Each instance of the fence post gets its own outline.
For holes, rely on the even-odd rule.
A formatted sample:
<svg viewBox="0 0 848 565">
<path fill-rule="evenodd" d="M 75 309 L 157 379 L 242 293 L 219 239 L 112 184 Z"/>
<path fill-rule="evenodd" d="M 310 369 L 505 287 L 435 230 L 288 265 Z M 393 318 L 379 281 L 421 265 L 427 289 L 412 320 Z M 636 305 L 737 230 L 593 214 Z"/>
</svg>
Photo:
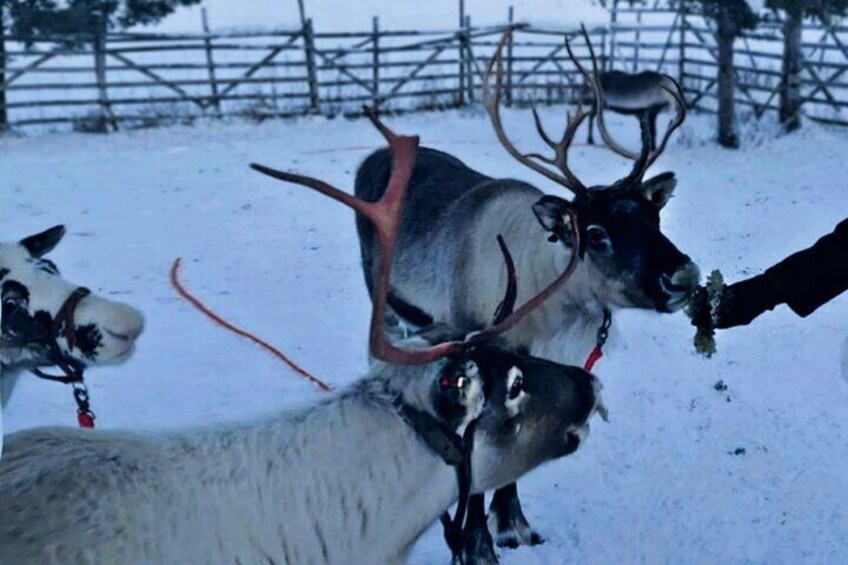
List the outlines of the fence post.
<svg viewBox="0 0 848 565">
<path fill-rule="evenodd" d="M 601 29 L 600 32 L 601 42 L 600 51 L 601 71 L 604 72 L 608 71 L 607 39 L 607 33 L 608 33 L 606 29 Z"/>
<path fill-rule="evenodd" d="M 457 98 L 456 102 L 458 106 L 463 106 L 465 103 L 465 37 L 464 29 L 465 19 L 465 7 L 464 0 L 459 0 L 459 21 L 458 44 L 459 76 L 459 87 L 457 93 Z"/>
<path fill-rule="evenodd" d="M 94 62 L 100 112 L 100 126 L 103 132 L 108 132 L 110 123 L 114 131 L 118 130 L 117 121 L 113 114 L 109 100 L 108 93 L 106 75 L 106 28 L 107 24 L 104 12 L 100 27 L 95 33 L 93 40 Z"/>
<path fill-rule="evenodd" d="M 203 6 L 202 11 L 202 23 L 204 35 L 204 42 L 208 72 L 210 83 L 212 97 L 211 102 L 215 110 L 217 117 L 221 118 L 221 101 L 219 95 L 219 90 L 216 75 L 210 31 L 207 8 Z"/>
<path fill-rule="evenodd" d="M 679 36 L 679 41 L 678 82 L 682 91 L 681 94 L 685 102 L 686 98 L 685 97 L 684 82 L 685 76 L 685 61 L 686 53 L 685 46 L 687 26 L 686 13 L 686 9 L 683 2 L 680 2 L 679 11 L 679 23 L 680 27 Z"/>
<path fill-rule="evenodd" d="M 373 55 L 372 59 L 373 71 L 372 79 L 373 83 L 373 108 L 375 111 L 379 111 L 380 100 L 379 89 L 380 69 L 379 46 L 379 18 L 374 15 L 372 22 L 372 39 Z"/>
<path fill-rule="evenodd" d="M 6 34 L 5 23 L 5 0 L 0 0 L 0 133 L 7 131 L 9 126 L 8 116 L 7 101 L 6 69 L 7 61 L 5 45 Z"/>
<path fill-rule="evenodd" d="M 617 21 L 618 15 L 617 10 L 618 4 L 618 0 L 613 0 L 611 11 L 611 30 L 610 49 L 609 66 L 607 70 L 614 70 L 615 64 L 617 45 Z"/>
<path fill-rule="evenodd" d="M 506 92 L 505 101 L 507 107 L 511 107 L 513 103 L 513 48 L 514 38 L 512 35 L 507 47 L 506 84 Z M 510 33 L 514 34 L 514 7 L 510 5 L 508 13 L 508 24 Z"/>
<path fill-rule="evenodd" d="M 316 68 L 315 66 L 314 53 L 315 48 L 313 28 L 311 19 L 306 19 L 303 30 L 306 63 L 308 78 L 310 105 L 310 110 L 316 114 L 319 110 L 319 92 Z"/>
<path fill-rule="evenodd" d="M 642 16 L 642 12 L 641 8 L 636 8 L 637 21 L 635 37 L 635 42 L 632 67 L 632 71 L 635 73 L 637 71 L 638 67 L 640 53 L 641 31 Z"/>
<path fill-rule="evenodd" d="M 468 89 L 468 102 L 473 103 L 475 98 L 474 93 L 474 79 L 473 56 L 470 45 L 471 19 L 470 15 L 465 16 L 464 50 L 466 54 L 465 59 L 467 68 L 466 73 L 466 81 Z"/>
</svg>

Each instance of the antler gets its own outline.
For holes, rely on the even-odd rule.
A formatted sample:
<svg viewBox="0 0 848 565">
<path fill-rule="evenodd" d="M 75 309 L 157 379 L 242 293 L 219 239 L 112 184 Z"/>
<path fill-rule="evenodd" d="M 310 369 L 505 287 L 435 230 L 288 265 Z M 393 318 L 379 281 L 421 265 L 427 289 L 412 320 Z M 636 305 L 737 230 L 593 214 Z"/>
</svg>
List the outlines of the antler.
<svg viewBox="0 0 848 565">
<path fill-rule="evenodd" d="M 578 196 L 585 196 L 589 190 L 570 170 L 567 158 L 568 149 L 578 128 L 588 115 L 580 105 L 574 116 L 568 115 L 566 128 L 560 141 L 555 143 L 545 131 L 534 107 L 533 114 L 537 131 L 542 139 L 554 152 L 553 158 L 543 156 L 535 153 L 525 154 L 518 150 L 505 134 L 500 114 L 500 99 L 503 81 L 503 65 L 502 50 L 507 41 L 511 40 L 512 33 L 509 29 L 504 34 L 492 58 L 488 64 L 482 80 L 482 100 L 493 125 L 499 141 L 513 157 L 526 166 L 568 189 Z M 496 70 L 495 92 L 493 97 L 490 88 L 490 77 L 495 66 Z M 534 159 L 556 167 L 561 175 L 534 161 Z"/>
<path fill-rule="evenodd" d="M 494 325 L 462 342 L 456 341 L 446 342 L 424 349 L 406 350 L 395 347 L 385 336 L 385 318 L 391 266 L 404 196 L 413 171 L 419 140 L 418 136 L 398 136 L 381 123 L 372 110 L 366 108 L 365 113 L 389 143 L 392 159 L 392 169 L 386 190 L 379 201 L 372 203 L 361 200 L 315 178 L 276 170 L 257 164 L 250 164 L 253 169 L 277 179 L 309 187 L 342 203 L 368 218 L 375 227 L 380 253 L 379 271 L 374 291 L 369 341 L 372 354 L 378 358 L 391 363 L 404 364 L 426 364 L 494 337 L 512 328 L 565 283 L 571 276 L 576 268 L 579 245 L 579 233 L 575 216 L 570 217 L 575 247 L 567 270 L 539 294 L 513 312 L 516 290 L 514 263 L 502 238 L 498 238 L 507 266 L 507 291 Z"/>
<path fill-rule="evenodd" d="M 630 159 L 637 159 L 637 154 L 630 152 L 614 140 L 606 128 L 604 117 L 604 101 L 602 88 L 600 78 L 600 72 L 593 45 L 586 30 L 585 25 L 581 25 L 581 31 L 588 48 L 592 65 L 592 73 L 590 74 L 574 54 L 568 37 L 565 38 L 566 49 L 570 59 L 575 65 L 586 81 L 594 93 L 595 97 L 595 112 L 597 116 L 599 128 L 602 138 L 607 146 L 612 150 L 620 155 Z"/>
<path fill-rule="evenodd" d="M 583 76 L 595 94 L 595 105 L 600 133 L 606 145 L 613 151 L 622 156 L 635 161 L 634 166 L 630 174 L 613 185 L 609 190 L 625 189 L 642 180 L 646 171 L 664 151 L 668 140 L 673 132 L 682 124 L 686 117 L 685 103 L 679 87 L 670 76 L 664 75 L 672 87 L 662 83 L 661 88 L 667 92 L 675 99 L 676 113 L 675 117 L 667 129 L 661 142 L 653 152 L 649 151 L 653 141 L 650 136 L 644 116 L 640 117 L 641 138 L 642 146 L 638 155 L 624 148 L 615 141 L 607 130 L 604 118 L 603 92 L 600 77 L 600 72 L 594 50 L 585 26 L 581 26 L 581 32 L 589 51 L 592 64 L 592 73 L 590 74 L 575 56 L 571 48 L 570 43 L 566 37 L 566 48 L 570 58 Z"/>
</svg>

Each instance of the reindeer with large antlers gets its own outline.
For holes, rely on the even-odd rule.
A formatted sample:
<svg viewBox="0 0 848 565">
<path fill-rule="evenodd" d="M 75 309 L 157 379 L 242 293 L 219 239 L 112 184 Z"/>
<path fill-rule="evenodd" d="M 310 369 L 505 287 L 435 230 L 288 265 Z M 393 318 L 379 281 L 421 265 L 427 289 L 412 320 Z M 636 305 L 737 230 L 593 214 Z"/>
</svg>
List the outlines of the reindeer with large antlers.
<svg viewBox="0 0 848 565">
<path fill-rule="evenodd" d="M 287 410 L 258 423 L 157 436 L 47 428 L 9 435 L 0 471 L 0 554 L 4 563 L 397 563 L 404 562 L 416 539 L 459 498 L 507 483 L 545 462 L 574 452 L 588 433 L 588 418 L 601 407 L 598 381 L 588 372 L 532 357 L 498 342 L 497 336 L 521 321 L 574 272 L 576 261 L 562 271 L 554 285 L 513 312 L 516 285 L 512 259 L 502 241 L 508 277 L 504 299 L 492 327 L 467 338 L 446 326 L 434 327 L 402 344 L 390 343 L 384 330 L 390 271 L 405 191 L 414 167 L 418 138 L 396 136 L 380 125 L 389 143 L 393 164 L 382 199 L 367 204 L 315 179 L 255 167 L 284 180 L 308 186 L 347 204 L 373 223 L 381 255 L 376 279 L 370 341 L 372 355 L 380 359 L 365 377 L 326 400 L 304 409 Z M 446 532 L 454 553 L 461 551 L 461 510 Z"/>
<path fill-rule="evenodd" d="M 484 76 L 483 100 L 499 141 L 516 160 L 575 195 L 572 201 L 546 193 L 526 183 L 510 179 L 493 179 L 473 170 L 451 155 L 430 148 L 421 148 L 412 176 L 397 237 L 397 251 L 389 287 L 390 316 L 408 326 L 423 327 L 435 322 L 470 331 L 484 327 L 499 299 L 508 272 L 490 242 L 500 233 L 515 251 L 519 300 L 527 300 L 559 275 L 571 259 L 581 258 L 569 283 L 558 288 L 548 300 L 504 334 L 508 342 L 517 348 L 560 363 L 582 364 L 616 308 L 639 308 L 671 313 L 682 307 L 698 284 L 698 267 L 661 232 L 659 215 L 677 184 L 671 171 L 646 179 L 646 171 L 661 156 L 671 135 L 685 119 L 685 108 L 678 92 L 668 88 L 678 105 L 675 116 L 654 152 L 650 130 L 644 118 L 640 121 L 642 146 L 637 155 L 615 142 L 605 126 L 597 61 L 584 29 L 592 61 L 592 73 L 579 62 L 568 44 L 568 53 L 595 94 L 599 126 L 607 145 L 619 154 L 634 159 L 630 174 L 606 186 L 586 186 L 569 167 L 569 147 L 587 114 L 581 106 L 569 119 L 563 135 L 557 141 L 547 134 L 537 113 L 533 113 L 540 137 L 552 151 L 552 156 L 521 152 L 509 139 L 501 122 L 502 49 L 510 37 L 506 33 Z M 500 546 L 541 543 L 541 537 L 531 529 L 522 512 L 514 484 L 495 493 L 488 520 Z M 380 198 L 392 164 L 391 153 L 383 148 L 367 158 L 357 171 L 355 195 L 371 202 Z M 372 225 L 360 216 L 358 226 L 366 284 L 374 297 L 380 251 Z M 492 547 L 481 543 L 474 559 L 478 562 L 496 562 Z M 473 499 L 469 517 L 479 523 L 484 510 L 482 498 Z M 572 236 L 576 225 L 581 238 Z"/>
</svg>

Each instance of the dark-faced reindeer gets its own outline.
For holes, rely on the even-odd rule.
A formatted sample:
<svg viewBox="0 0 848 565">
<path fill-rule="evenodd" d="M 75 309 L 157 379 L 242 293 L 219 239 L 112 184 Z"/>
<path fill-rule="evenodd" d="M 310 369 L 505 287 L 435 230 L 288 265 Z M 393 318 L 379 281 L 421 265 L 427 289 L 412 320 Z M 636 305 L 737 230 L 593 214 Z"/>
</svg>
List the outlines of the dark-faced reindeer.
<svg viewBox="0 0 848 565">
<path fill-rule="evenodd" d="M 514 296 L 508 283 L 504 307 L 491 327 L 463 341 L 441 341 L 453 330 L 434 328 L 401 344 L 389 342 L 384 331 L 387 290 L 400 208 L 416 154 L 418 138 L 395 136 L 386 130 L 395 163 L 384 198 L 375 204 L 363 203 L 317 180 L 284 173 L 273 173 L 280 178 L 313 187 L 346 203 L 375 222 L 382 255 L 375 289 L 369 348 L 377 359 L 366 377 L 321 402 L 305 408 L 285 411 L 253 424 L 157 436 L 64 429 L 42 429 L 10 435 L 0 470 L 0 553 L 4 561 L 21 565 L 52 563 L 403 563 L 417 538 L 463 493 L 482 491 L 511 481 L 547 461 L 573 452 L 588 433 L 588 418 L 601 408 L 598 382 L 587 372 L 532 357 L 498 342 L 497 336 L 532 311 L 545 298 L 544 293 L 513 312 Z M 574 268 L 559 274 L 565 282 Z"/>
<path fill-rule="evenodd" d="M 601 102 L 604 108 L 620 114 L 637 116 L 640 120 L 644 118 L 647 122 L 650 134 L 651 143 L 650 147 L 652 151 L 656 149 L 657 119 L 659 114 L 676 106 L 683 96 L 679 85 L 669 76 L 653 71 L 644 71 L 637 73 L 628 73 L 617 70 L 613 70 L 598 73 L 597 83 L 602 93 Z M 597 110 L 597 98 L 593 95 L 589 99 L 590 107 L 587 142 L 593 144 L 594 121 L 597 116 L 602 120 L 603 116 Z M 610 139 L 610 148 L 634 160 L 637 155 L 628 151 Z M 601 132 L 606 142 L 606 129 L 602 127 Z"/>
<path fill-rule="evenodd" d="M 483 100 L 500 142 L 514 158 L 575 195 L 573 201 L 547 194 L 526 183 L 510 179 L 492 179 L 470 168 L 456 158 L 435 149 L 422 148 L 414 170 L 397 238 L 398 253 L 393 265 L 389 314 L 416 328 L 436 321 L 470 332 L 484 326 L 496 305 L 508 272 L 489 242 L 501 233 L 515 253 L 519 301 L 527 300 L 557 276 L 576 253 L 580 260 L 572 280 L 504 336 L 512 346 L 537 356 L 568 364 L 581 364 L 596 343 L 597 329 L 604 327 L 611 309 L 636 308 L 672 313 L 682 307 L 698 284 L 698 267 L 660 231 L 660 212 L 671 197 L 677 181 L 670 171 L 645 180 L 646 171 L 664 151 L 669 137 L 685 119 L 685 108 L 678 97 L 676 115 L 656 150 L 651 152 L 651 135 L 645 119 L 641 118 L 642 146 L 629 175 L 606 186 L 587 186 L 569 169 L 568 150 L 576 131 L 587 115 L 582 106 L 569 119 L 563 136 L 555 142 L 544 130 L 534 110 L 539 137 L 553 150 L 553 157 L 523 153 L 512 144 L 505 133 L 499 113 L 502 72 L 501 51 L 509 36 L 504 37 L 484 76 Z M 542 541 L 523 516 L 514 484 L 496 493 L 488 519 L 500 545 L 536 544 Z M 382 195 L 392 162 L 391 153 L 383 148 L 367 158 L 357 171 L 355 193 L 364 200 L 375 201 Z M 380 252 L 373 227 L 361 218 L 357 219 L 365 280 L 373 294 Z M 587 72 L 568 47 L 570 56 L 595 92 L 598 108 L 603 108 L 595 58 L 592 51 L 593 73 Z M 470 512 L 478 518 L 484 512 L 482 497 L 474 499 Z M 496 561 L 492 546 L 475 558 L 482 563 Z M 576 220 L 583 243 L 578 244 L 571 233 Z M 489 84 L 495 67 L 496 87 Z"/>
<path fill-rule="evenodd" d="M 57 226 L 14 243 L 0 243 L 0 292 L 2 296 L 2 316 L 0 326 L 0 403 L 7 404 L 20 371 L 28 370 L 43 374 L 39 368 L 58 367 L 64 374 L 57 378 L 71 382 L 88 366 L 121 363 L 132 355 L 135 341 L 143 329 L 143 319 L 140 313 L 129 306 L 100 297 L 63 279 L 54 263 L 43 257 L 59 243 L 65 232 L 64 226 Z"/>
</svg>

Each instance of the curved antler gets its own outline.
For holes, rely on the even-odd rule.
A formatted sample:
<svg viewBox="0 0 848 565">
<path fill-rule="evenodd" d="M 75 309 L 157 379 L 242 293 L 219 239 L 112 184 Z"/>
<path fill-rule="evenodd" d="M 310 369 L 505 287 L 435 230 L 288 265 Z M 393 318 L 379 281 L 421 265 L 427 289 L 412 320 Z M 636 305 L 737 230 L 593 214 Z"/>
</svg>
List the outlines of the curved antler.
<svg viewBox="0 0 848 565">
<path fill-rule="evenodd" d="M 638 155 L 626 149 L 615 141 L 607 130 L 604 118 L 604 100 L 599 68 L 593 45 L 586 29 L 585 25 L 581 25 L 581 32 L 589 51 L 592 68 L 592 74 L 589 73 L 574 54 L 568 37 L 565 38 L 566 49 L 570 58 L 591 88 L 595 96 L 595 111 L 598 121 L 599 128 L 602 138 L 607 146 L 616 153 L 624 157 L 631 159 L 637 159 Z"/>
<path fill-rule="evenodd" d="M 514 264 L 503 238 L 498 238 L 507 266 L 508 278 L 506 295 L 493 326 L 474 335 L 464 342 L 454 341 L 438 344 L 426 349 L 406 350 L 394 346 L 386 337 L 384 327 L 391 266 L 404 197 L 414 166 L 419 140 L 417 136 L 398 136 L 381 123 L 374 112 L 366 108 L 365 113 L 389 143 L 392 159 L 392 168 L 387 187 L 382 197 L 376 202 L 366 202 L 315 178 L 276 170 L 257 164 L 250 164 L 253 169 L 274 178 L 308 187 L 341 202 L 369 219 L 375 227 L 380 253 L 379 271 L 374 290 L 369 342 L 372 354 L 381 360 L 399 364 L 426 364 L 494 337 L 512 328 L 566 282 L 574 272 L 579 248 L 579 232 L 577 228 L 576 217 L 572 216 L 571 221 L 575 247 L 568 269 L 538 295 L 529 300 L 516 311 L 512 312 L 515 301 L 516 289 Z"/>
<path fill-rule="evenodd" d="M 500 114 L 500 99 L 503 81 L 503 64 L 502 53 L 504 45 L 511 40 L 512 34 L 511 30 L 506 30 L 492 58 L 488 64 L 482 80 L 482 100 L 500 142 L 510 154 L 521 163 L 579 196 L 587 194 L 588 189 L 569 168 L 567 157 L 568 149 L 578 128 L 588 115 L 580 105 L 574 116 L 568 115 L 566 128 L 560 142 L 554 142 L 544 129 L 534 107 L 533 114 L 537 131 L 547 146 L 554 150 L 554 157 L 550 158 L 535 153 L 525 154 L 518 150 L 507 136 L 504 130 Z M 492 72 L 496 67 L 494 95 L 491 94 L 490 79 Z M 556 173 L 548 168 L 534 161 L 535 160 L 556 167 L 561 174 Z"/>
<path fill-rule="evenodd" d="M 654 141 L 651 137 L 645 115 L 640 116 L 641 142 L 642 146 L 638 154 L 629 151 L 615 141 L 607 130 L 604 118 L 604 100 L 599 68 L 595 54 L 594 49 L 585 26 L 581 26 L 581 33 L 587 45 L 592 63 L 592 73 L 590 74 L 575 56 L 566 37 L 566 46 L 569 56 L 594 92 L 596 113 L 600 132 L 605 144 L 613 151 L 622 156 L 635 161 L 633 168 L 629 174 L 615 183 L 608 189 L 602 190 L 606 194 L 625 190 L 641 182 L 647 170 L 664 151 L 671 134 L 682 124 L 686 117 L 685 102 L 679 87 L 671 77 L 662 75 L 672 86 L 662 83 L 661 88 L 668 93 L 675 100 L 676 112 L 675 117 L 667 129 L 661 142 L 653 152 L 649 151 Z"/>
</svg>

